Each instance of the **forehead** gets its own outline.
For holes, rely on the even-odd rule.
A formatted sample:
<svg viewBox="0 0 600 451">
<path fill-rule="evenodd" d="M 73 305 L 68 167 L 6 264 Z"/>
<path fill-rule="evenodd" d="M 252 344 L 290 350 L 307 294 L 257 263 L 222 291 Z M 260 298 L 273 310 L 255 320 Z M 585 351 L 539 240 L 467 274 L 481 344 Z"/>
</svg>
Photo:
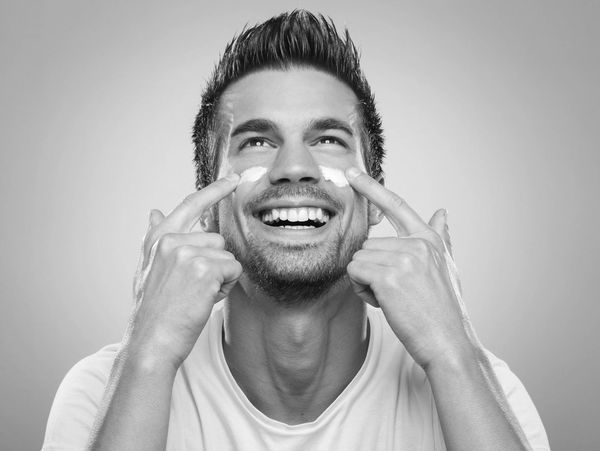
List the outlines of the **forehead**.
<svg viewBox="0 0 600 451">
<path fill-rule="evenodd" d="M 281 125 L 305 123 L 318 117 L 330 117 L 355 123 L 358 116 L 358 99 L 350 87 L 330 74 L 310 67 L 296 67 L 288 69 L 266 69 L 251 73 L 241 78 L 228 87 L 221 98 L 219 114 L 224 122 L 234 126 L 249 119 L 262 118 L 271 120 Z"/>
</svg>

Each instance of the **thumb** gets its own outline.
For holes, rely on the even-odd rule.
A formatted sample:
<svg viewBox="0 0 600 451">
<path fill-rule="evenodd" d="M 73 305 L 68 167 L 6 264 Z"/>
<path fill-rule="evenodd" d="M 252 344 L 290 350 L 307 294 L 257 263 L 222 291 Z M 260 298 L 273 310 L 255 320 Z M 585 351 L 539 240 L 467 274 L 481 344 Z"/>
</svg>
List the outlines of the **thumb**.
<svg viewBox="0 0 600 451">
<path fill-rule="evenodd" d="M 160 210 L 154 209 L 150 211 L 148 228 L 144 237 L 142 241 L 142 249 L 140 257 L 139 268 L 141 270 L 145 269 L 149 259 L 151 250 L 150 244 L 151 242 L 150 238 L 153 231 L 159 225 L 160 225 L 165 218 L 164 214 Z"/>
<path fill-rule="evenodd" d="M 452 247 L 447 220 L 447 210 L 443 209 L 438 209 L 434 214 L 430 220 L 429 224 L 443 240 L 446 247 L 452 257 Z"/>
<path fill-rule="evenodd" d="M 143 283 L 144 275 L 144 270 L 146 266 L 146 254 L 145 250 L 146 246 L 146 240 L 151 230 L 157 226 L 164 219 L 164 215 L 158 210 L 154 209 L 150 211 L 148 228 L 142 242 L 141 251 L 133 283 L 134 298 L 139 300 Z"/>
<path fill-rule="evenodd" d="M 159 210 L 155 209 L 152 209 L 150 213 L 149 220 L 149 227 L 152 228 L 156 227 L 159 224 L 163 221 L 165 217 L 163 213 Z"/>
<path fill-rule="evenodd" d="M 439 209 L 434 213 L 429 222 L 429 226 L 430 226 L 441 236 L 443 235 L 444 229 L 446 222 L 447 211 L 444 209 Z"/>
<path fill-rule="evenodd" d="M 365 302 L 373 306 L 373 307 L 380 308 L 378 301 L 376 299 L 374 294 L 368 285 L 365 285 L 355 281 L 349 276 L 349 280 L 352 287 L 357 296 L 358 296 Z"/>
</svg>

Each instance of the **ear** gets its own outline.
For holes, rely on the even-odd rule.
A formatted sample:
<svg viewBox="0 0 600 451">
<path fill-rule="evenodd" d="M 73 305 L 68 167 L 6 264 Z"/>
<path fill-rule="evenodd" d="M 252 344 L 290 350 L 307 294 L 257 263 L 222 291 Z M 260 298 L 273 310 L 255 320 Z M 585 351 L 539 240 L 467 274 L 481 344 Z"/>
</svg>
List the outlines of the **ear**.
<svg viewBox="0 0 600 451">
<path fill-rule="evenodd" d="M 213 207 L 204 211 L 201 216 L 199 220 L 199 224 L 203 231 L 209 233 L 214 233 L 218 232 L 217 221 L 216 216 L 217 210 Z"/>
<path fill-rule="evenodd" d="M 373 226 L 379 224 L 383 220 L 384 216 L 381 210 L 369 200 L 368 205 L 368 218 L 369 226 Z M 376 180 L 383 186 L 385 186 L 384 179 L 381 174 Z"/>
</svg>

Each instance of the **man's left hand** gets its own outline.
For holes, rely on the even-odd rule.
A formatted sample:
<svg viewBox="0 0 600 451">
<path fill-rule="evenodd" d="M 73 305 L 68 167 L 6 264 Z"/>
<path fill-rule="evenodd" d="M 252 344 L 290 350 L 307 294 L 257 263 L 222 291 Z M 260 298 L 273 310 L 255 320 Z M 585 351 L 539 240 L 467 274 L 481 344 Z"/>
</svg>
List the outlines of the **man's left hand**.
<svg viewBox="0 0 600 451">
<path fill-rule="evenodd" d="M 347 177 L 351 186 L 381 210 L 396 230 L 398 236 L 392 237 L 367 239 L 360 250 L 355 253 L 347 271 L 356 293 L 366 302 L 381 308 L 392 329 L 418 364 L 425 369 L 437 359 L 455 358 L 471 351 L 477 342 L 461 299 L 460 286 L 456 269 L 451 253 L 445 210 L 437 210 L 428 224 L 401 198 L 364 173 L 353 174 L 351 170 L 347 170 Z"/>
</svg>

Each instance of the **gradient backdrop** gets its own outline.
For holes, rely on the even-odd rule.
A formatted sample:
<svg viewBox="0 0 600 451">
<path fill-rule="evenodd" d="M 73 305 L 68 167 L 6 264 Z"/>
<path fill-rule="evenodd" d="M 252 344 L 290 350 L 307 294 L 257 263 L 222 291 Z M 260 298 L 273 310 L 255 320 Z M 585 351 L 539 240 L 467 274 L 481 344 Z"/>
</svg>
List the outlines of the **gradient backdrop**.
<svg viewBox="0 0 600 451">
<path fill-rule="evenodd" d="M 598 450 L 599 389 L 598 310 L 599 253 L 600 81 L 600 1 L 541 1 L 367 2 L 350 7 L 348 2 L 287 1 L 233 2 L 69 1 L 14 1 L 9 5 L 2 0 L 0 14 L 0 124 L 1 130 L 0 313 L 0 447 L 4 450 L 39 450 L 52 397 L 64 374 L 76 361 L 122 336 L 131 303 L 131 281 L 150 208 L 168 211 L 194 188 L 190 131 L 203 84 L 227 41 L 247 23 L 253 24 L 286 9 L 301 7 L 331 15 L 340 27 L 347 26 L 362 51 L 365 71 L 375 91 L 384 120 L 389 154 L 386 165 L 388 187 L 404 196 L 426 220 L 438 207 L 446 207 L 468 308 L 483 344 L 508 362 L 527 387 L 540 412 L 555 450 Z M 375 229 L 378 236 L 392 232 L 390 225 Z"/>
</svg>

